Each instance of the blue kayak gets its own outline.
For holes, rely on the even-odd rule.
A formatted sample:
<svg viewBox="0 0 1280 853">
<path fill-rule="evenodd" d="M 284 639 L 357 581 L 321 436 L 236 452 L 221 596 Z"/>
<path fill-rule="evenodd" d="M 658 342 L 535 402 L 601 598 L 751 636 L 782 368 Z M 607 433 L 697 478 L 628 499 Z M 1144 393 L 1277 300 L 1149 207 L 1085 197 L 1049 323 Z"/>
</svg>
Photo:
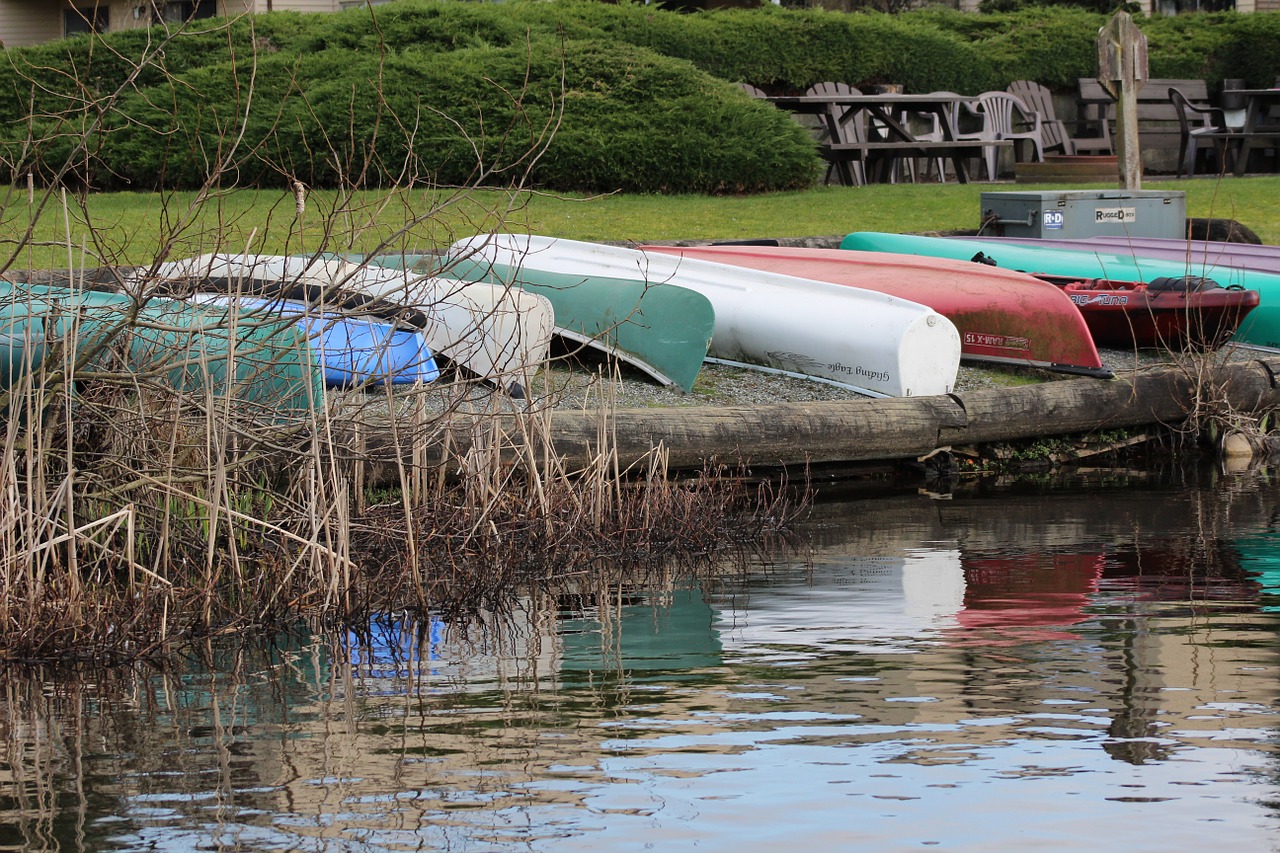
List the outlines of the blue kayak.
<svg viewBox="0 0 1280 853">
<path fill-rule="evenodd" d="M 1148 283 L 1161 278 L 1206 277 L 1225 287 L 1242 288 L 1258 292 L 1261 303 L 1246 315 L 1231 338 L 1233 343 L 1280 351 L 1280 275 L 1222 265 L 1195 264 L 1191 270 L 1186 263 L 1147 257 L 1121 251 L 1088 251 L 1037 247 L 967 239 L 963 240 L 879 232 L 853 232 L 841 241 L 841 249 L 909 254 L 964 260 L 981 259 L 996 266 L 1034 274 L 1076 278 Z"/>
<path fill-rule="evenodd" d="M 345 387 L 355 385 L 402 385 L 436 380 L 439 375 L 438 367 L 422 330 L 371 317 L 319 311 L 300 302 L 201 294 L 192 299 L 200 304 L 235 305 L 241 322 L 255 317 L 293 319 L 305 333 L 310 343 L 313 356 L 323 369 L 325 384 L 331 387 Z"/>
</svg>

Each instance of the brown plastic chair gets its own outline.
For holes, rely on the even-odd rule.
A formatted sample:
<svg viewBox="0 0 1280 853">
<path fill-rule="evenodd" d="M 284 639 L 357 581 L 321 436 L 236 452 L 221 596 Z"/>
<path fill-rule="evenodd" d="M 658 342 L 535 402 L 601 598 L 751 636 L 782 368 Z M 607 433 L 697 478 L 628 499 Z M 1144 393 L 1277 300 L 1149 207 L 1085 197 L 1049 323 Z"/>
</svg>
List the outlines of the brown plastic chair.
<svg viewBox="0 0 1280 853">
<path fill-rule="evenodd" d="M 921 141 L 944 142 L 946 138 L 939 115 L 931 112 L 925 113 L 914 111 L 906 111 L 902 117 L 904 123 L 916 123 L 929 128 L 916 130 L 913 134 L 914 138 Z M 909 163 L 909 176 L 914 183 L 918 179 L 918 175 L 928 180 L 936 167 L 939 183 L 946 183 L 946 157 L 931 157 L 929 158 L 917 158 Z M 956 111 L 953 107 L 947 111 L 947 118 L 954 131 L 958 129 Z M 955 93 L 944 91 L 936 91 L 928 94 L 935 95 L 953 96 Z"/>
<path fill-rule="evenodd" d="M 1177 87 L 1169 87 L 1168 95 L 1175 108 L 1180 130 L 1180 144 L 1178 161 L 1180 165 L 1179 177 L 1184 175 L 1189 178 L 1194 175 L 1202 155 L 1209 150 L 1201 147 L 1202 142 L 1210 142 L 1217 157 L 1218 172 L 1224 173 L 1229 169 L 1230 143 L 1233 139 L 1239 141 L 1239 134 L 1233 133 L 1227 125 L 1225 112 L 1219 107 L 1203 107 L 1192 104 Z"/>
</svg>

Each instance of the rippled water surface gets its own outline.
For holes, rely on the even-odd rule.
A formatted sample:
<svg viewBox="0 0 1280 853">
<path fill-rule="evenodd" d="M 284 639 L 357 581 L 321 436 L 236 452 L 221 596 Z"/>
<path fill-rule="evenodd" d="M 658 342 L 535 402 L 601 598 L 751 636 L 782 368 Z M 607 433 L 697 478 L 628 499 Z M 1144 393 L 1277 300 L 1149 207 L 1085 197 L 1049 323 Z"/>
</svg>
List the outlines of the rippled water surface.
<svg viewBox="0 0 1280 853">
<path fill-rule="evenodd" d="M 1250 851 L 1280 850 L 1280 488 L 1270 474 L 1199 475 L 1168 483 L 1111 474 L 1053 487 L 970 490 L 946 499 L 910 494 L 820 504 L 804 529 L 812 554 L 755 569 L 745 579 L 534 602 L 512 617 L 471 625 L 405 625 L 391 615 L 341 642 L 299 634 L 266 651 L 221 650 L 164 674 L 139 669 L 89 681 L 10 679 L 1 695 L 0 850 L 687 850 Z"/>
</svg>

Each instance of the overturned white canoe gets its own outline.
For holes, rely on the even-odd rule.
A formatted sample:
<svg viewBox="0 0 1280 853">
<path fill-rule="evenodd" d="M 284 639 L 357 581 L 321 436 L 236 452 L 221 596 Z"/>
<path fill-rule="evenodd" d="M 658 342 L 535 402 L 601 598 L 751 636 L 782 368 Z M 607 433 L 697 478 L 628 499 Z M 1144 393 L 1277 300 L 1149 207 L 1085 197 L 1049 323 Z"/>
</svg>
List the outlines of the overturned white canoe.
<svg viewBox="0 0 1280 853">
<path fill-rule="evenodd" d="M 873 396 L 918 396 L 949 393 L 954 387 L 962 344 L 957 329 L 947 318 L 925 306 L 882 293 L 722 264 L 599 244 L 527 235 L 497 234 L 477 236 L 456 242 L 448 251 L 449 257 L 478 256 L 495 263 L 574 276 L 609 276 L 678 285 L 704 294 L 714 306 L 715 325 L 707 360 L 830 383 Z"/>
<path fill-rule="evenodd" d="M 219 291 L 261 293 L 259 285 L 267 281 L 323 290 L 327 300 L 337 294 L 361 294 L 393 306 L 414 309 L 421 314 L 420 324 L 432 351 L 479 378 L 494 383 L 518 397 L 523 395 L 533 373 L 547 360 L 553 327 L 553 310 L 547 298 L 515 288 L 484 282 L 469 282 L 425 276 L 408 271 L 354 263 L 330 256 L 310 257 L 259 255 L 212 254 L 159 265 L 153 276 L 159 280 L 190 279 L 212 283 Z M 299 293 L 285 291 L 277 295 L 299 299 Z"/>
</svg>

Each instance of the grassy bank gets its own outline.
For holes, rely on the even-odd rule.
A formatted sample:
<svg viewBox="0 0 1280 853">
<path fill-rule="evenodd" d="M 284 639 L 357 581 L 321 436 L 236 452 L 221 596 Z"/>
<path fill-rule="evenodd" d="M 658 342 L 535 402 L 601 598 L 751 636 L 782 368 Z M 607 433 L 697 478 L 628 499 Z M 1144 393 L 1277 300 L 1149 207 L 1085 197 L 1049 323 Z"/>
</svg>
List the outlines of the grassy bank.
<svg viewBox="0 0 1280 853">
<path fill-rule="evenodd" d="M 455 238 L 488 230 L 525 231 L 574 239 L 610 241 L 632 240 L 733 239 L 844 234 L 858 229 L 916 233 L 978 227 L 982 192 L 1035 191 L 1065 187 L 1005 184 L 952 184 L 820 187 L 805 191 L 735 197 L 630 195 L 588 197 L 480 190 L 335 193 L 318 191 L 307 194 L 305 208 L 299 215 L 294 196 L 277 192 L 242 190 L 202 199 L 194 193 L 150 194 L 96 194 L 79 199 L 36 193 L 8 199 L 3 208 L 7 234 L 0 244 L 0 268 L 35 269 L 149 263 L 162 251 L 169 256 L 193 255 L 215 250 L 275 253 L 388 249 L 417 251 L 450 244 Z M 1230 218 L 1249 226 L 1267 243 L 1280 243 L 1280 215 L 1273 200 L 1280 192 L 1280 175 L 1241 178 L 1147 181 L 1143 189 L 1185 191 L 1188 216 Z M 21 245 L 21 233 L 34 222 L 33 242 Z M 1092 185 L 1090 189 L 1115 189 L 1109 185 Z"/>
</svg>

